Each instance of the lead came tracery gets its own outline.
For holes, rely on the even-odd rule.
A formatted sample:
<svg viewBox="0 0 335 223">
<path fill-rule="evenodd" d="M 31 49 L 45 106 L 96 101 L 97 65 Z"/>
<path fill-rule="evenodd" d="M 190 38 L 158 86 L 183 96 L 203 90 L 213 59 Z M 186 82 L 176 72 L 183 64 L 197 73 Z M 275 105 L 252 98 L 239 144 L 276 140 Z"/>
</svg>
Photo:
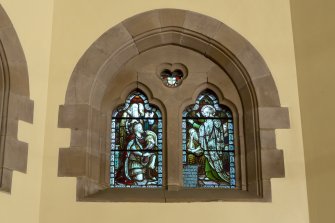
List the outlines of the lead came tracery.
<svg viewBox="0 0 335 223">
<path fill-rule="evenodd" d="M 110 185 L 112 188 L 133 187 L 146 188 L 162 186 L 162 118 L 160 110 L 149 103 L 147 97 L 139 90 L 135 90 L 129 95 L 124 104 L 115 109 L 112 115 L 111 130 L 111 154 L 110 177 Z"/>
<path fill-rule="evenodd" d="M 183 167 L 184 187 L 189 187 L 193 188 L 197 187 L 214 188 L 236 188 L 236 179 L 234 135 L 234 127 L 232 114 L 231 110 L 227 107 L 219 104 L 217 97 L 214 92 L 205 89 L 198 97 L 195 104 L 187 107 L 183 113 L 182 130 L 183 128 Z"/>
</svg>

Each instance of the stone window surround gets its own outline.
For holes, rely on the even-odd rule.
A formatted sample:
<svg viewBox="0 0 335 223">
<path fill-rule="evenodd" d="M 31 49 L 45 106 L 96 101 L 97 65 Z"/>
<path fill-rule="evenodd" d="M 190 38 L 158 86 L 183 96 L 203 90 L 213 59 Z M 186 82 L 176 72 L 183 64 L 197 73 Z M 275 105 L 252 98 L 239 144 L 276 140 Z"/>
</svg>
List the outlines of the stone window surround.
<svg viewBox="0 0 335 223">
<path fill-rule="evenodd" d="M 12 177 L 12 172 L 15 171 L 26 173 L 27 169 L 28 143 L 19 141 L 17 137 L 18 129 L 18 121 L 20 120 L 31 123 L 33 122 L 33 103 L 29 98 L 29 84 L 27 64 L 25 58 L 24 53 L 17 35 L 13 26 L 9 18 L 0 4 L 0 74 L 1 78 L 0 87 L 0 132 L 1 136 L 0 143 L 0 191 L 11 193 Z"/>
<path fill-rule="evenodd" d="M 278 93 L 272 76 L 264 60 L 253 46 L 244 38 L 221 22 L 210 17 L 189 11 L 172 9 L 158 9 L 134 16 L 115 26 L 102 35 L 85 53 L 76 66 L 71 76 L 66 95 L 65 104 L 60 106 L 59 113 L 59 128 L 71 128 L 71 143 L 70 148 L 61 148 L 59 154 L 58 176 L 77 177 L 77 201 L 142 201 L 165 202 L 202 201 L 222 200 L 233 201 L 271 201 L 271 191 L 270 178 L 279 177 L 284 177 L 284 169 L 283 154 L 281 150 L 276 149 L 275 134 L 275 129 L 289 128 L 289 120 L 288 109 L 281 107 Z M 168 178 L 167 191 L 146 189 L 121 189 L 115 192 L 108 190 L 105 184 L 106 170 L 96 163 L 106 163 L 106 153 L 92 153 L 92 141 L 106 142 L 107 132 L 106 114 L 101 113 L 101 104 L 107 87 L 104 83 L 108 83 L 124 64 L 131 59 L 151 49 L 166 45 L 174 45 L 193 50 L 201 54 L 212 61 L 225 71 L 230 77 L 237 89 L 243 105 L 245 131 L 247 170 L 247 190 L 216 190 L 203 189 L 195 191 L 190 189 L 184 190 L 180 181 L 180 172 L 170 169 L 172 165 L 167 165 Z M 105 66 L 113 67 L 113 72 L 108 75 L 104 75 Z M 164 199 L 161 199 L 161 193 L 164 193 Z M 79 147 L 76 142 L 81 142 Z"/>
</svg>

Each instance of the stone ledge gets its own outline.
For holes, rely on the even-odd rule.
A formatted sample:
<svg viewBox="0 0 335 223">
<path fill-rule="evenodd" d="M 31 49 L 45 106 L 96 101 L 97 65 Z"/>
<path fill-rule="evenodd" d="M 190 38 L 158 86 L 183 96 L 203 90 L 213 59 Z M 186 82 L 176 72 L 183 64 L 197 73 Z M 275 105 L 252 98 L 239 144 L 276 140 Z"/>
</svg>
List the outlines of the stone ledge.
<svg viewBox="0 0 335 223">
<path fill-rule="evenodd" d="M 285 176 L 284 159 L 283 152 L 282 150 L 272 149 L 270 150 L 263 150 L 261 154 L 262 164 L 262 175 L 263 179 L 278 178 L 286 177 Z"/>
<path fill-rule="evenodd" d="M 82 148 L 60 148 L 59 151 L 58 172 L 58 176 L 61 177 L 72 177 L 85 176 L 86 172 L 86 153 L 84 149 Z"/>
<path fill-rule="evenodd" d="M 13 94 L 12 93 L 9 95 L 8 114 L 8 118 L 16 120 L 21 120 L 29 123 L 33 123 L 33 117 L 34 105 L 33 101 L 28 98 L 29 97 Z"/>
<path fill-rule="evenodd" d="M 60 105 L 59 110 L 58 127 L 62 128 L 81 129 L 87 129 L 88 127 L 89 114 L 90 106 L 86 104 L 77 104 L 75 105 Z"/>
<path fill-rule="evenodd" d="M 259 115 L 260 129 L 286 129 L 290 128 L 289 113 L 288 108 L 278 107 L 260 107 L 259 109 L 258 107 Z"/>
<path fill-rule="evenodd" d="M 33 123 L 34 111 L 34 102 L 28 98 L 25 98 L 18 107 L 19 107 L 18 116 L 19 120 L 21 120 L 32 124 Z"/>
<path fill-rule="evenodd" d="M 27 167 L 28 148 L 28 144 L 17 140 L 17 139 L 10 137 L 6 137 L 5 149 L 4 166 L 6 168 L 13 170 L 19 171 L 25 173 L 26 173 Z"/>
</svg>

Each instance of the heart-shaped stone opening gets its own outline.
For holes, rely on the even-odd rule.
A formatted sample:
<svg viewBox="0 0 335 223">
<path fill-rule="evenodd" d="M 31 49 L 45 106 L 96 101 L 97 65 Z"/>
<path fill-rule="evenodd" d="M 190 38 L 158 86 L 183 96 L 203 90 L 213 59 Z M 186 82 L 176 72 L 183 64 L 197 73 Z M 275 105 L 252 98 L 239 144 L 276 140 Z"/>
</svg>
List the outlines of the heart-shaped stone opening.
<svg viewBox="0 0 335 223">
<path fill-rule="evenodd" d="M 174 65 L 168 64 L 163 64 L 163 65 L 159 74 L 160 79 L 162 80 L 164 85 L 168 87 L 178 87 L 186 77 L 187 75 L 187 70 L 185 66 L 180 64 L 172 64 Z"/>
</svg>

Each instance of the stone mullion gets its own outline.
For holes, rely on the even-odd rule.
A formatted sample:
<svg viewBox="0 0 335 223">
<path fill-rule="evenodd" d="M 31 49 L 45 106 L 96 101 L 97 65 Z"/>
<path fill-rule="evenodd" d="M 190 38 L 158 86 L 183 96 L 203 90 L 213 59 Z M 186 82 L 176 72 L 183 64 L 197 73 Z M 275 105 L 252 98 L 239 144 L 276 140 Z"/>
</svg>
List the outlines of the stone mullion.
<svg viewBox="0 0 335 223">
<path fill-rule="evenodd" d="M 173 106 L 167 108 L 167 117 L 166 124 L 167 122 L 166 137 L 166 141 L 167 149 L 166 147 L 167 163 L 167 186 L 169 191 L 173 191 L 178 190 L 182 187 L 182 160 L 181 137 L 181 116 L 177 112 Z"/>
</svg>

